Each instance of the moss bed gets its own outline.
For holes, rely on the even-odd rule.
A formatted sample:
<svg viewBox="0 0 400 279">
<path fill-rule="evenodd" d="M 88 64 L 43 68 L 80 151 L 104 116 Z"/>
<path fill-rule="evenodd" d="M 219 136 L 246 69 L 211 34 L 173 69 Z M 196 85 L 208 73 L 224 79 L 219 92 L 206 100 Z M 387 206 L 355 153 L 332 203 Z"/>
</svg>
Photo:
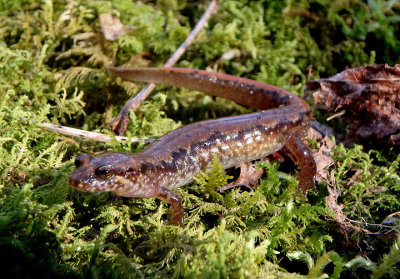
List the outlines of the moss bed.
<svg viewBox="0 0 400 279">
<path fill-rule="evenodd" d="M 142 85 L 125 82 L 109 76 L 104 66 L 110 63 L 120 65 L 130 61 L 132 67 L 160 67 L 186 37 L 203 13 L 210 1 L 163 0 L 151 1 L 114 0 L 107 1 L 61 0 L 0 0 L 0 264 L 3 278 L 140 278 L 383 278 L 398 276 L 400 255 L 398 230 L 399 220 L 392 219 L 389 227 L 384 221 L 389 215 L 400 211 L 400 181 L 398 148 L 390 148 L 337 145 L 333 152 L 335 164 L 329 169 L 341 194 L 339 199 L 344 215 L 372 233 L 361 230 L 346 232 L 335 221 L 336 216 L 326 205 L 326 183 L 319 183 L 317 193 L 310 193 L 305 203 L 296 193 L 295 170 L 275 163 L 259 163 L 268 172 L 254 192 L 239 187 L 218 195 L 214 189 L 224 185 L 229 178 L 215 161 L 208 174 L 199 176 L 195 182 L 176 191 L 186 207 L 194 209 L 185 215 L 186 228 L 168 225 L 169 206 L 159 200 L 118 198 L 108 193 L 91 194 L 75 191 L 67 181 L 74 168 L 74 158 L 81 153 L 95 154 L 104 151 L 137 152 L 145 146 L 117 142 L 101 143 L 63 136 L 40 128 L 37 123 L 46 122 L 110 134 L 107 125 Z M 398 1 L 362 0 L 270 0 L 254 1 L 219 1 L 219 9 L 175 66 L 220 71 L 273 84 L 299 95 L 303 94 L 309 66 L 313 67 L 313 78 L 331 76 L 347 68 L 368 64 L 397 63 L 400 52 L 400 5 Z M 180 88 L 172 88 L 160 85 L 140 108 L 132 114 L 126 134 L 131 137 L 155 138 L 188 122 L 248 112 L 248 108 Z M 99 14 L 112 13 L 126 26 L 134 26 L 132 31 L 111 42 L 102 37 Z M 316 109 L 313 114 L 321 121 L 327 114 Z M 336 131 L 343 131 L 343 124 L 338 121 L 334 124 Z M 393 231 L 382 237 L 382 231 L 389 228 Z"/>
</svg>

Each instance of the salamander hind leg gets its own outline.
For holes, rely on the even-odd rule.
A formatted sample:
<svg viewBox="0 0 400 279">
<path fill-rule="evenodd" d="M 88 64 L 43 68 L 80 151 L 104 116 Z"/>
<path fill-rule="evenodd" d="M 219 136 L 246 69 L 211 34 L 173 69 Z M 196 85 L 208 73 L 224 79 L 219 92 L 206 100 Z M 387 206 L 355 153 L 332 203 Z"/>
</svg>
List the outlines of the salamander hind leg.
<svg viewBox="0 0 400 279">
<path fill-rule="evenodd" d="M 308 190 L 315 187 L 316 164 L 310 149 L 304 144 L 300 138 L 291 138 L 285 145 L 294 156 L 300 168 L 300 172 L 298 173 L 296 177 L 299 182 L 299 191 L 302 191 L 306 195 Z"/>
<path fill-rule="evenodd" d="M 184 210 L 180 199 L 176 194 L 169 190 L 163 187 L 160 187 L 157 192 L 156 191 L 155 197 L 168 203 L 172 205 L 171 206 L 172 216 L 171 221 L 173 225 L 178 225 L 182 227 L 184 227 Z"/>
</svg>

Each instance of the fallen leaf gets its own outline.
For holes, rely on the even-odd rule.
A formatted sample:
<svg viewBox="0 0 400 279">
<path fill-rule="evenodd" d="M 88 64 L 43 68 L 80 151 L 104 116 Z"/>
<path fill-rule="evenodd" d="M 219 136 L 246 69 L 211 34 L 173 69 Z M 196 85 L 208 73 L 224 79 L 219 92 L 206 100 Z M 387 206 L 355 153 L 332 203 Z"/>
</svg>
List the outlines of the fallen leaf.
<svg viewBox="0 0 400 279">
<path fill-rule="evenodd" d="M 246 162 L 248 163 L 243 163 L 236 167 L 236 168 L 240 167 L 240 174 L 238 178 L 230 183 L 219 188 L 217 192 L 222 192 L 237 186 L 244 186 L 250 189 L 254 189 L 257 188 L 259 179 L 263 175 L 264 171 L 262 168 L 255 169 L 253 162 Z"/>
<path fill-rule="evenodd" d="M 313 156 L 315 160 L 317 168 L 316 179 L 317 182 L 329 182 L 331 179 L 329 169 L 334 163 L 332 156 L 333 155 L 332 150 L 335 146 L 335 145 L 331 140 L 329 137 L 325 137 L 320 141 L 318 143 L 318 147 L 317 151 L 313 153 Z"/>
<path fill-rule="evenodd" d="M 370 65 L 346 70 L 332 77 L 314 80 L 308 80 L 306 84 L 306 91 L 310 92 L 316 90 L 313 95 L 315 104 L 324 106 L 329 112 L 335 112 L 344 110 L 337 115 L 343 118 L 348 125 L 347 131 L 348 135 L 347 140 L 359 142 L 364 141 L 382 143 L 382 140 L 392 144 L 400 144 L 400 100 L 399 96 L 400 88 L 400 64 L 393 67 L 386 65 Z"/>
<path fill-rule="evenodd" d="M 317 182 L 323 182 L 330 183 L 331 179 L 329 168 L 334 165 L 334 161 L 332 157 L 333 154 L 332 149 L 336 146 L 334 142 L 326 135 L 331 135 L 332 133 L 331 129 L 328 128 L 321 124 L 314 121 L 312 126 L 314 128 L 310 128 L 305 138 L 313 140 L 316 142 L 316 149 L 312 149 L 312 154 L 314 158 L 316 165 L 317 169 L 315 178 Z M 318 130 L 314 129 L 316 126 Z"/>
<path fill-rule="evenodd" d="M 119 18 L 112 14 L 108 13 L 104 14 L 100 14 L 99 17 L 101 29 L 106 40 L 113 41 L 117 39 L 121 36 L 126 34 L 132 30 L 136 28 L 132 26 L 125 26 L 120 22 Z"/>
</svg>

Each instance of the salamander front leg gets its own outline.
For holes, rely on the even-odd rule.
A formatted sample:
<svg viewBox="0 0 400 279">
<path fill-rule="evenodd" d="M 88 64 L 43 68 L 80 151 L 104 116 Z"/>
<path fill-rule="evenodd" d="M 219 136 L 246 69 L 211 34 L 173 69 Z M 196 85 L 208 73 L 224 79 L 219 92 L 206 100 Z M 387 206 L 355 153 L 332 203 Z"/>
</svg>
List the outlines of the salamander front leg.
<svg viewBox="0 0 400 279">
<path fill-rule="evenodd" d="M 185 226 L 183 221 L 184 215 L 184 211 L 181 202 L 180 198 L 177 195 L 171 191 L 163 187 L 160 187 L 157 192 L 156 191 L 155 197 L 168 203 L 171 204 L 172 217 L 171 220 L 173 225 L 178 225 L 182 227 L 184 227 Z"/>
<path fill-rule="evenodd" d="M 298 173 L 296 178 L 299 182 L 299 188 L 305 195 L 309 189 L 315 186 L 316 164 L 310 149 L 304 144 L 300 138 L 291 138 L 285 145 L 294 156 L 300 168 L 300 172 Z"/>
</svg>

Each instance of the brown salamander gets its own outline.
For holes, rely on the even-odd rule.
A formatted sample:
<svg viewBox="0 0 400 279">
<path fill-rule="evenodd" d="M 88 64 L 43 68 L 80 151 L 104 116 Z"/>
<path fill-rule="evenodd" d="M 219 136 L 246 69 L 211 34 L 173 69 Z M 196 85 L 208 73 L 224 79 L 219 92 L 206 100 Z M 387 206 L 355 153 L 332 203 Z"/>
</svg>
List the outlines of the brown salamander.
<svg viewBox="0 0 400 279">
<path fill-rule="evenodd" d="M 75 159 L 76 169 L 69 179 L 70 183 L 79 190 L 90 192 L 102 192 L 109 191 L 121 196 L 143 198 L 155 197 L 172 204 L 172 223 L 183 226 L 183 208 L 179 197 L 172 190 L 192 181 L 194 176 L 205 169 L 216 154 L 223 167 L 228 168 L 246 162 L 264 157 L 279 150 L 285 146 L 295 157 L 300 167 L 300 171 L 297 176 L 300 189 L 305 191 L 314 184 L 316 165 L 309 149 L 303 143 L 300 138 L 304 137 L 310 126 L 310 107 L 304 100 L 280 88 L 264 83 L 225 74 L 192 69 L 176 68 L 139 68 L 133 69 L 110 67 L 108 69 L 112 75 L 128 80 L 159 83 L 201 91 L 208 94 L 229 99 L 243 105 L 255 108 L 262 111 L 248 114 L 197 122 L 172 131 L 151 144 L 141 152 L 136 154 L 116 153 L 107 153 L 94 157 L 83 154 Z"/>
</svg>

